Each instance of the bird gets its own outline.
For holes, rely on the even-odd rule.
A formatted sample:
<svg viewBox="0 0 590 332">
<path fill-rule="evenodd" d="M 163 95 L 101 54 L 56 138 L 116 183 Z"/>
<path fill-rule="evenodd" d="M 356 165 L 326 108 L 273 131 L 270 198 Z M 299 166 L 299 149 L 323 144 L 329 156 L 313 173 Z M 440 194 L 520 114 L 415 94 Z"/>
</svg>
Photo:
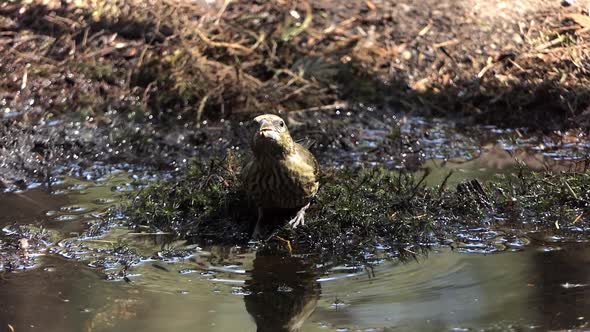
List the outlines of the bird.
<svg viewBox="0 0 590 332">
<path fill-rule="evenodd" d="M 257 128 L 251 140 L 251 157 L 245 164 L 242 171 L 245 191 L 258 207 L 258 218 L 252 237 L 256 240 L 260 234 L 261 223 L 265 209 L 298 209 L 296 216 L 287 223 L 293 228 L 305 224 L 304 215 L 319 188 L 319 164 L 315 157 L 307 148 L 293 140 L 283 118 L 273 114 L 263 114 L 254 118 L 253 122 Z"/>
</svg>

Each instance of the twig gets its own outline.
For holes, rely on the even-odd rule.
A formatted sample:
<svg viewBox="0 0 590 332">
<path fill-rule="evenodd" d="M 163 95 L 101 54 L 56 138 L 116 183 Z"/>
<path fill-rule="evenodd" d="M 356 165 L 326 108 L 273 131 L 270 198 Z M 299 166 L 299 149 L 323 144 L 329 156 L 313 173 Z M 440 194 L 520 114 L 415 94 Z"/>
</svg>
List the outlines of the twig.
<svg viewBox="0 0 590 332">
<path fill-rule="evenodd" d="M 433 25 L 432 21 L 430 21 L 426 26 L 419 31 L 418 36 L 421 36 L 419 37 L 426 35 L 430 29 L 431 29 Z"/>
<path fill-rule="evenodd" d="M 202 57 L 197 60 L 201 61 L 203 66 L 209 66 L 219 73 L 223 72 L 234 73 L 237 81 L 237 75 L 235 68 L 227 65 L 223 63 L 208 59 L 204 57 Z M 239 76 L 240 75 L 242 79 L 247 79 L 248 82 L 255 85 L 257 87 L 263 86 L 263 84 L 260 80 L 255 77 L 244 72 L 240 72 Z M 221 77 L 219 81 L 223 81 L 222 75 L 217 75 Z"/>
<path fill-rule="evenodd" d="M 409 249 L 407 248 L 409 247 L 404 247 L 403 250 L 410 253 L 415 256 L 417 256 L 417 253 Z"/>
<path fill-rule="evenodd" d="M 87 241 L 91 242 L 100 243 L 105 243 L 114 244 L 118 242 L 116 241 L 109 240 L 95 239 L 88 239 Z M 131 234 L 130 232 L 129 234 Z"/>
<path fill-rule="evenodd" d="M 85 30 L 84 28 L 83 38 L 81 43 L 82 47 L 86 47 L 88 40 L 88 36 L 90 29 L 88 26 Z"/>
<path fill-rule="evenodd" d="M 139 60 L 137 63 L 135 67 L 137 68 L 141 68 L 141 66 L 142 66 L 147 52 L 149 48 L 149 47 L 147 44 L 143 49 L 140 55 Z"/>
<path fill-rule="evenodd" d="M 200 128 L 200 126 L 202 115 L 204 111 L 204 109 L 209 98 L 211 93 L 211 91 L 205 95 L 201 100 L 198 107 L 196 121 L 197 128 Z"/>
<path fill-rule="evenodd" d="M 46 15 L 42 18 L 54 24 L 59 25 L 70 30 L 76 28 L 78 24 L 78 22 L 68 18 L 56 15 L 54 15 L 56 16 Z"/>
<path fill-rule="evenodd" d="M 577 200 L 579 199 L 577 194 L 576 194 L 572 188 L 569 184 L 567 180 L 564 181 L 564 182 L 566 186 L 576 201 Z"/>
<path fill-rule="evenodd" d="M 307 80 L 301 76 L 288 69 L 278 69 L 280 70 L 276 70 L 274 75 L 275 77 L 281 74 L 286 74 L 299 81 L 300 81 L 305 84 L 310 84 L 310 81 Z"/>
<path fill-rule="evenodd" d="M 432 45 L 433 48 L 439 48 L 448 46 L 452 46 L 460 43 L 461 42 L 457 39 L 454 39 L 435 44 Z"/>
<path fill-rule="evenodd" d="M 584 28 L 590 28 L 590 16 L 578 14 L 570 14 L 565 17 L 567 17 L 571 19 Z"/>
<path fill-rule="evenodd" d="M 149 94 L 152 87 L 153 86 L 158 82 L 155 81 L 153 81 L 149 83 L 144 90 L 142 100 L 143 109 L 146 113 L 147 111 L 148 106 L 147 106 Z"/>
<path fill-rule="evenodd" d="M 327 111 L 337 109 L 341 109 L 349 107 L 347 102 L 337 102 L 335 103 L 330 105 L 326 105 L 308 108 L 290 111 L 288 112 L 291 113 L 301 112 L 316 111 Z"/>
<path fill-rule="evenodd" d="M 25 66 L 25 67 L 22 79 L 21 86 L 20 90 L 24 90 L 26 88 L 28 80 L 28 66 Z"/>
<path fill-rule="evenodd" d="M 134 235 L 132 236 L 141 235 L 171 235 L 174 233 L 166 232 L 142 232 L 136 233 L 138 232 L 133 233 L 133 232 L 131 233 L 127 233 L 127 235 Z M 108 241 L 111 242 L 113 241 Z"/>
<path fill-rule="evenodd" d="M 223 14 L 226 10 L 231 1 L 232 0 L 224 0 L 224 3 L 217 16 L 217 18 L 214 23 L 216 25 L 218 25 Z"/>
<path fill-rule="evenodd" d="M 481 79 L 489 69 L 490 69 L 496 64 L 492 62 L 488 64 L 477 74 L 477 76 L 480 80 Z"/>
<path fill-rule="evenodd" d="M 82 56 L 82 58 L 87 59 L 92 58 L 96 56 L 104 56 L 109 54 L 115 51 L 117 49 L 114 47 L 109 47 L 101 49 L 100 49 L 96 51 L 87 53 Z"/>
<path fill-rule="evenodd" d="M 448 181 L 448 180 L 452 175 L 454 173 L 452 169 L 445 177 L 439 188 L 439 198 L 442 194 L 442 193 L 444 190 Z"/>
<path fill-rule="evenodd" d="M 527 71 L 517 63 L 511 59 L 508 59 L 509 62 L 516 67 L 522 71 Z"/>
<path fill-rule="evenodd" d="M 528 58 L 533 58 L 537 57 L 540 53 L 546 54 L 547 53 L 552 53 L 562 51 L 578 49 L 586 50 L 590 46 L 586 43 L 582 43 L 584 44 L 580 44 L 571 46 L 558 47 L 546 49 L 539 51 L 539 53 L 529 54 L 525 54 L 524 56 Z"/>
<path fill-rule="evenodd" d="M 368 8 L 372 11 L 376 10 L 377 8 L 375 4 L 371 1 L 370 0 L 366 0 L 365 2 Z"/>
<path fill-rule="evenodd" d="M 412 194 L 408 200 L 409 201 L 413 199 L 416 195 L 417 194 L 417 190 L 419 187 L 430 174 L 431 173 L 430 168 L 426 168 L 423 175 L 416 185 L 412 188 Z"/>
<path fill-rule="evenodd" d="M 306 1 L 303 3 L 305 8 L 306 14 L 304 21 L 298 26 L 293 29 L 286 31 L 282 34 L 281 38 L 283 41 L 287 41 L 298 35 L 303 32 L 310 26 L 313 19 L 312 7 L 311 6 L 309 2 L 310 1 Z"/>
<path fill-rule="evenodd" d="M 210 46 L 216 47 L 220 47 L 239 50 L 248 54 L 254 51 L 262 42 L 265 38 L 265 34 L 263 33 L 260 35 L 258 40 L 251 47 L 247 47 L 237 43 L 219 42 L 214 41 L 210 39 L 199 29 L 195 27 L 194 31 L 204 42 Z"/>
<path fill-rule="evenodd" d="M 35 55 L 35 54 L 31 52 L 25 53 L 20 52 L 14 49 L 9 49 L 7 50 L 17 55 L 18 57 L 34 61 L 44 61 L 48 63 L 53 65 L 57 65 L 59 63 L 58 62 L 50 58 L 42 56 Z"/>
<path fill-rule="evenodd" d="M 564 39 L 564 36 L 560 36 L 550 41 L 540 45 L 535 48 L 535 50 L 539 51 L 558 45 L 562 43 Z"/>
<path fill-rule="evenodd" d="M 279 103 L 282 103 L 290 99 L 295 96 L 300 94 L 305 90 L 311 87 L 312 85 L 310 84 L 306 84 L 308 85 L 303 86 L 290 93 L 281 99 L 280 98 Z"/>
<path fill-rule="evenodd" d="M 323 32 L 321 33 L 328 34 L 338 29 L 342 29 L 345 28 L 352 23 L 358 19 L 356 17 L 352 17 L 348 19 L 341 22 L 337 25 L 332 24 L 327 28 L 321 31 Z"/>
</svg>

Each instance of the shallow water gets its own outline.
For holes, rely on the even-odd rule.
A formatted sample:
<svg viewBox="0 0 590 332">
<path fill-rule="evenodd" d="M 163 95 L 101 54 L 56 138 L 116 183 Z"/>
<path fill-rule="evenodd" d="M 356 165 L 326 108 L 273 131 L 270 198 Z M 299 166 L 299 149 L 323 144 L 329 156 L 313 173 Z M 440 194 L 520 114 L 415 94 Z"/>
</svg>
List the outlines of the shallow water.
<svg viewBox="0 0 590 332">
<path fill-rule="evenodd" d="M 372 269 L 355 266 L 317 267 L 299 257 L 260 256 L 251 248 L 195 246 L 180 242 L 168 242 L 165 235 L 141 235 L 119 226 L 99 237 L 79 236 L 100 219 L 108 208 L 121 202 L 127 192 L 138 190 L 142 184 L 162 175 L 112 168 L 96 176 L 88 174 L 77 177 L 64 177 L 52 188 L 40 187 L 23 192 L 4 193 L 0 198 L 0 226 L 7 235 L 18 225 L 37 225 L 46 228 L 50 238 L 44 249 L 34 253 L 34 265 L 25 265 L 17 272 L 0 272 L 0 331 L 152 331 L 173 330 L 224 331 L 257 331 L 281 331 L 382 331 L 462 331 L 479 330 L 502 331 L 535 331 L 590 328 L 590 247 L 584 243 L 567 243 L 545 234 L 530 233 L 520 238 L 506 236 L 499 231 L 482 230 L 481 238 L 469 233 L 454 248 L 440 247 L 414 261 L 381 263 Z M 452 186 L 464 179 L 488 179 L 516 169 L 515 151 L 509 152 L 494 145 L 487 148 L 474 160 L 466 162 L 460 160 L 430 161 L 425 165 L 432 170 L 428 182 L 436 185 L 452 170 L 447 185 Z M 570 169 L 576 165 L 573 161 L 548 159 L 542 155 L 524 153 L 518 158 L 533 168 Z M 129 262 L 125 252 L 114 251 L 121 243 L 138 253 L 122 278 L 119 273 Z"/>
<path fill-rule="evenodd" d="M 289 331 L 291 327 L 302 324 L 302 331 L 367 331 L 388 328 L 398 331 L 480 330 L 536 330 L 561 329 L 586 326 L 590 309 L 590 290 L 588 286 L 590 271 L 590 250 L 581 247 L 548 252 L 537 247 L 521 251 L 489 255 L 460 253 L 443 248 L 416 262 L 382 264 L 370 274 L 361 269 L 334 271 L 324 275 L 314 275 L 313 269 L 297 258 L 258 257 L 253 262 L 253 255 L 227 256 L 232 265 L 205 267 L 192 259 L 179 263 L 144 263 L 134 271 L 139 275 L 126 282 L 108 282 L 95 270 L 79 262 L 53 257 L 44 257 L 40 268 L 31 271 L 4 275 L 0 283 L 0 296 L 3 300 L 0 317 L 4 329 L 10 324 L 16 331 L 135 331 L 189 330 L 208 331 L 256 331 L 256 324 L 251 315 L 255 315 L 260 323 L 268 327 L 265 331 Z"/>
</svg>

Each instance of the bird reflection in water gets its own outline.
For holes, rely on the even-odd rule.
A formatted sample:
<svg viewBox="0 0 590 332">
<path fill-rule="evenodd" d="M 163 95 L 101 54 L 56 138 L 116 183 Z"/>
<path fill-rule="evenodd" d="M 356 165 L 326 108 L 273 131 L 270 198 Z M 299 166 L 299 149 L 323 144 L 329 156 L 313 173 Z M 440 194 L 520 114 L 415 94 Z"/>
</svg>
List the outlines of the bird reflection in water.
<svg viewBox="0 0 590 332">
<path fill-rule="evenodd" d="M 276 332 L 287 331 L 292 332 L 299 331 L 302 325 L 315 309 L 321 292 L 321 288 L 312 264 L 299 257 L 259 251 L 256 256 L 251 273 L 251 279 L 246 282 L 246 289 L 248 293 L 244 298 L 246 309 L 256 322 L 258 332 L 272 331 Z"/>
</svg>

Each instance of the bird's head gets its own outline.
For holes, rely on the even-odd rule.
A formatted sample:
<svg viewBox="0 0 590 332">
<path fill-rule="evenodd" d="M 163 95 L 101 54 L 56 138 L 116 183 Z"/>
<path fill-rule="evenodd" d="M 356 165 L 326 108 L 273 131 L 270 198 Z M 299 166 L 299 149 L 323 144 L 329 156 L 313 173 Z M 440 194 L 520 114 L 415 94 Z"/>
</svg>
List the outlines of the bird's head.
<svg viewBox="0 0 590 332">
<path fill-rule="evenodd" d="M 274 157 L 279 157 L 284 156 L 292 152 L 294 148 L 294 143 L 284 121 L 278 116 L 271 114 L 264 114 L 254 118 L 253 121 L 257 129 L 252 140 L 252 149 L 255 156 Z"/>
</svg>

